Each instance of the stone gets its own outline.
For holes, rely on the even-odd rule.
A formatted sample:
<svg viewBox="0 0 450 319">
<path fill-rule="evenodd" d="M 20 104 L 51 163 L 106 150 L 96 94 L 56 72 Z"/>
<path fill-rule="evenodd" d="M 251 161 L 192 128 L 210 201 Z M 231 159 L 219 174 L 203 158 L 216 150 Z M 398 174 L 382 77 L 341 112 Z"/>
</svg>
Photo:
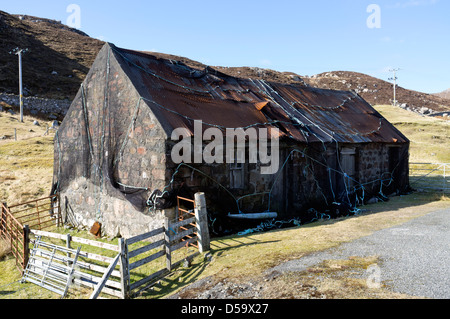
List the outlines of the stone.
<svg viewBox="0 0 450 319">
<path fill-rule="evenodd" d="M 39 122 L 36 120 L 33 122 L 33 125 L 38 126 L 40 126 Z"/>
</svg>

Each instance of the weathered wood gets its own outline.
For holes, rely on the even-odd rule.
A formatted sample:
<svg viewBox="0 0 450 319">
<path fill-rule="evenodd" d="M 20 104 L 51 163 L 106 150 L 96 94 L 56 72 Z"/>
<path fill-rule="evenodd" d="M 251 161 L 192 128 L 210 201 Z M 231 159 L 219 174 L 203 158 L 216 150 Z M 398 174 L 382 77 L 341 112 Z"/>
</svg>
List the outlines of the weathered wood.
<svg viewBox="0 0 450 319">
<path fill-rule="evenodd" d="M 163 250 L 161 250 L 161 251 L 139 260 L 129 265 L 129 269 L 132 270 L 150 262 L 156 259 L 165 255 L 165 251 Z"/>
<path fill-rule="evenodd" d="M 171 246 L 171 250 L 172 252 L 182 248 L 199 240 L 198 239 L 197 237 L 196 237 L 192 237 L 194 238 L 190 238 L 184 241 L 182 241 L 178 243 L 174 244 Z"/>
<path fill-rule="evenodd" d="M 112 263 L 108 266 L 107 270 L 104 274 L 100 281 L 95 288 L 89 299 L 96 299 L 99 295 L 106 284 L 107 279 L 108 279 L 111 274 L 111 273 L 119 261 L 121 254 L 119 253 L 114 259 Z"/>
<path fill-rule="evenodd" d="M 91 263 L 87 262 L 79 261 L 77 261 L 77 267 L 78 265 L 80 269 L 93 271 L 98 272 L 102 274 L 106 271 L 107 267 L 105 267 Z M 120 278 L 121 274 L 119 270 L 114 270 L 111 275 L 111 276 L 115 277 Z"/>
<path fill-rule="evenodd" d="M 164 227 L 162 227 L 157 229 L 156 229 L 147 233 L 143 234 L 127 239 L 127 244 L 130 245 L 131 245 L 137 242 L 142 241 L 151 237 L 164 233 Z"/>
<path fill-rule="evenodd" d="M 165 228 L 164 226 L 165 232 L 164 231 L 165 237 L 165 242 L 166 262 L 166 268 L 169 272 L 172 270 L 171 257 L 171 246 L 170 241 L 171 243 L 170 232 L 170 222 L 168 218 L 166 218 L 165 221 Z"/>
<path fill-rule="evenodd" d="M 130 290 L 134 290 L 143 285 L 149 282 L 165 275 L 169 273 L 170 272 L 166 269 L 162 269 L 158 271 L 149 276 L 137 281 L 130 285 Z"/>
<path fill-rule="evenodd" d="M 210 237 L 209 233 L 208 222 L 206 202 L 205 193 L 197 193 L 194 195 L 195 199 L 195 210 L 196 222 L 198 231 L 197 233 L 200 253 L 202 253 L 210 250 Z"/>
<path fill-rule="evenodd" d="M 120 274 L 121 286 L 122 298 L 124 299 L 128 299 L 129 295 L 130 276 L 129 275 L 129 262 L 128 249 L 126 241 L 124 238 L 120 238 L 119 240 L 120 258 Z"/>
<path fill-rule="evenodd" d="M 174 242 L 175 242 L 183 238 L 192 234 L 198 230 L 195 228 L 191 228 L 180 232 L 174 236 L 171 236 L 169 239 L 171 243 Z"/>
<path fill-rule="evenodd" d="M 102 242 L 81 238 L 76 237 L 72 237 L 72 241 L 75 242 L 92 246 L 104 249 L 110 250 L 115 252 L 119 252 L 119 247 L 116 245 L 114 245 Z"/>
<path fill-rule="evenodd" d="M 130 259 L 137 256 L 138 255 L 144 253 L 148 251 L 159 247 L 164 245 L 165 241 L 166 240 L 162 239 L 158 241 L 148 245 L 144 246 L 132 251 L 128 252 L 128 256 Z"/>
<path fill-rule="evenodd" d="M 170 224 L 170 227 L 173 229 L 187 225 L 191 223 L 195 223 L 196 219 L 197 218 L 193 217 L 188 219 L 176 222 Z"/>
<path fill-rule="evenodd" d="M 28 225 L 25 225 L 23 228 L 23 269 L 25 269 L 27 265 L 29 258 L 29 239 L 30 229 Z"/>
</svg>

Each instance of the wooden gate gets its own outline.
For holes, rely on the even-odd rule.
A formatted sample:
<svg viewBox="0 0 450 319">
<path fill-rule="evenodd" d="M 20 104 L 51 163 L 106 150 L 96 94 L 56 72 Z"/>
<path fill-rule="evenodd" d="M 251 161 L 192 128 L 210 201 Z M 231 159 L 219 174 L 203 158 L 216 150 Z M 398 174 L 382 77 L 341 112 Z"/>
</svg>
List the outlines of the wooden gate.
<svg viewBox="0 0 450 319">
<path fill-rule="evenodd" d="M 27 245 L 28 241 L 26 237 L 28 234 L 28 228 L 25 228 L 11 213 L 6 203 L 2 203 L 1 206 L 0 229 L 0 238 L 6 241 L 10 245 L 12 254 L 14 255 L 16 261 L 16 265 L 21 272 L 26 265 L 28 257 L 28 252 Z"/>
<path fill-rule="evenodd" d="M 0 230 L 0 237 L 11 245 L 11 250 L 16 260 L 16 264 L 20 271 L 24 270 L 28 261 L 29 248 L 28 245 L 28 237 L 31 229 L 39 230 L 62 225 L 62 220 L 60 211 L 59 194 L 11 206 L 6 203 L 1 203 Z"/>
</svg>

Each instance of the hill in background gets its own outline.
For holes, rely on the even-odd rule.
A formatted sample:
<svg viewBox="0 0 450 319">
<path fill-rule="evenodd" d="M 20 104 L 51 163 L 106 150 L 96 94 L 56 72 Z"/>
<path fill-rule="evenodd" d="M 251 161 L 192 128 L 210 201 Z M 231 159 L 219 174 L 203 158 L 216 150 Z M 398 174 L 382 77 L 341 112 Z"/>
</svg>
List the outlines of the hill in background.
<svg viewBox="0 0 450 319">
<path fill-rule="evenodd" d="M 90 37 L 81 31 L 67 27 L 58 21 L 23 15 L 13 15 L 0 11 L 0 45 L 4 49 L 0 51 L 0 92 L 18 94 L 18 75 L 17 56 L 7 53 L 17 47 L 30 49 L 23 57 L 24 66 L 23 73 L 24 80 L 25 95 L 57 99 L 73 99 L 104 42 Z M 228 75 L 244 78 L 264 79 L 264 80 L 338 90 L 354 90 L 373 105 L 391 104 L 393 97 L 393 88 L 391 83 L 361 73 L 340 71 L 322 73 L 311 77 L 303 76 L 290 72 L 282 72 L 254 67 L 218 67 L 211 67 Z M 399 87 L 397 91 L 397 99 L 403 108 L 427 115 L 450 112 L 450 100 L 444 98 L 449 95 L 434 95 L 409 90 Z M 196 69 L 203 69 L 207 66 L 199 62 L 182 57 L 163 53 L 147 52 L 161 58 L 176 60 Z"/>
<path fill-rule="evenodd" d="M 440 93 L 439 93 L 434 94 L 442 98 L 446 99 L 450 99 L 450 89 L 446 90 Z"/>
<path fill-rule="evenodd" d="M 5 12 L 0 11 L 0 60 L 0 92 L 18 94 L 18 57 L 8 53 L 17 47 L 30 50 L 23 57 L 23 63 L 24 95 L 60 99 L 72 99 L 75 95 L 91 66 L 98 52 L 104 43 L 100 40 L 94 39 L 79 31 L 68 27 L 57 21 L 29 16 L 11 15 Z"/>
</svg>

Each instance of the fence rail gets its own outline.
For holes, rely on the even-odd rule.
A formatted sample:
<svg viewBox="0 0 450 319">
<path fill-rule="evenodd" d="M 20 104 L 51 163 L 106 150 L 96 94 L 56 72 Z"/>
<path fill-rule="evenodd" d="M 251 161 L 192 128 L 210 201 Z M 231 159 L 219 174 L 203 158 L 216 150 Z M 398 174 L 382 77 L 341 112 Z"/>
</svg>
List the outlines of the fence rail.
<svg viewBox="0 0 450 319">
<path fill-rule="evenodd" d="M 13 213 L 6 203 L 1 204 L 0 237 L 11 241 L 18 268 L 22 271 L 26 269 L 30 248 L 35 242 L 34 238 L 49 238 L 49 240 L 65 242 L 65 247 L 52 243 L 53 247 L 63 247 L 59 250 L 66 252 L 68 258 L 76 252 L 78 257 L 76 262 L 77 266 L 73 273 L 73 282 L 78 285 L 94 289 L 91 298 L 95 299 L 102 293 L 121 298 L 128 298 L 133 294 L 137 294 L 148 287 L 155 281 L 165 276 L 184 261 L 208 250 L 210 245 L 205 200 L 203 193 L 197 193 L 194 200 L 186 200 L 193 205 L 193 209 L 173 220 L 166 218 L 163 226 L 150 232 L 126 239 L 120 238 L 117 245 L 102 242 L 83 238 L 73 237 L 69 234 L 59 234 L 37 229 L 30 229 L 27 225 L 23 226 L 21 222 L 39 220 L 43 215 L 36 218 L 42 211 L 38 209 L 40 200 L 52 200 L 47 210 L 59 215 L 59 202 L 56 206 L 54 196 L 12 206 L 16 213 Z M 92 249 L 85 246 L 95 247 L 93 249 L 101 249 L 101 253 L 92 253 Z M 33 227 L 42 228 L 42 222 L 33 223 Z M 81 244 L 78 250 L 71 248 L 74 243 Z M 148 266 L 142 274 L 138 269 L 144 265 Z M 195 251 L 184 251 L 180 249 L 195 247 Z M 53 219 L 59 226 L 60 215 Z M 142 279 L 143 273 L 151 273 Z M 154 266 L 149 264 L 159 260 Z M 31 208 L 35 215 L 28 212 Z M 45 245 L 44 241 L 39 245 Z"/>
<path fill-rule="evenodd" d="M 442 163 L 410 163 L 410 183 L 411 187 L 425 191 L 435 192 L 450 193 L 450 164 Z"/>
</svg>

